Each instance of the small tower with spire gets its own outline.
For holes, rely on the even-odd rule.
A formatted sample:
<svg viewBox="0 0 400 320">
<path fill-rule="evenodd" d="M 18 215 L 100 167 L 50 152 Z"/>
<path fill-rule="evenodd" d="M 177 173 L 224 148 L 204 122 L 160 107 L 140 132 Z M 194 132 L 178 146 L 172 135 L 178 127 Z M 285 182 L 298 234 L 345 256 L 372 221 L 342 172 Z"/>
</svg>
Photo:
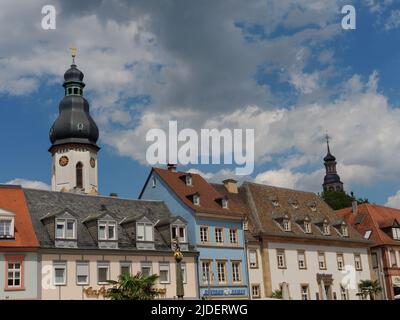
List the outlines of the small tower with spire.
<svg viewBox="0 0 400 320">
<path fill-rule="evenodd" d="M 59 105 L 59 115 L 50 130 L 50 135 L 51 147 L 48 149 L 52 156 L 52 191 L 58 191 L 75 192 L 97 194 L 98 190 L 97 161 L 97 153 L 100 148 L 96 145 L 99 137 L 99 130 L 89 111 L 89 103 L 83 96 L 83 90 L 85 86 L 83 81 L 84 75 L 77 67 L 75 63 L 76 52 L 76 48 L 71 48 L 72 64 L 70 68 L 65 73 L 63 86 L 65 95 Z"/>
<path fill-rule="evenodd" d="M 336 158 L 331 154 L 329 142 L 330 137 L 326 134 L 327 154 L 324 158 L 324 163 L 326 171 L 326 173 L 324 179 L 323 187 L 323 191 L 337 191 L 342 192 L 344 191 L 343 187 L 343 183 L 341 182 L 340 177 L 337 173 L 336 166 L 337 165 Z"/>
</svg>

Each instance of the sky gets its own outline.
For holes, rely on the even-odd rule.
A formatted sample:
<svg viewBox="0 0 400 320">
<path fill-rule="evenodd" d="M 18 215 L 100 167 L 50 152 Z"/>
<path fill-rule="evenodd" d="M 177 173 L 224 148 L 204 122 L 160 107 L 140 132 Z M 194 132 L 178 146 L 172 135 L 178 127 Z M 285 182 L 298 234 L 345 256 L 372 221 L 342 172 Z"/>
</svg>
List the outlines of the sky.
<svg viewBox="0 0 400 320">
<path fill-rule="evenodd" d="M 321 193 L 324 172 L 323 159 L 326 153 L 325 132 L 329 132 L 331 150 L 337 159 L 338 171 L 346 191 L 379 204 L 400 207 L 400 85 L 398 73 L 400 65 L 400 3 L 395 0 L 286 0 L 265 0 L 233 1 L 198 0 L 140 1 L 116 0 L 106 1 L 0 0 L 0 167 L 0 183 L 22 184 L 27 187 L 49 189 L 51 165 L 49 130 L 58 114 L 58 105 L 63 96 L 62 78 L 71 63 L 69 47 L 78 47 L 77 65 L 85 74 L 85 96 L 89 101 L 92 115 L 100 129 L 98 165 L 99 169 L 99 192 L 104 195 L 114 192 L 123 197 L 136 198 L 151 168 L 145 156 L 149 143 L 145 139 L 146 133 L 153 128 L 167 128 L 169 120 L 176 120 L 179 128 L 255 129 L 255 169 L 251 176 L 236 176 L 231 165 L 178 165 L 179 170 L 192 170 L 215 182 L 231 178 Z M 356 30 L 343 30 L 341 23 L 343 16 L 340 9 L 345 5 L 353 5 L 356 11 Z M 44 30 L 41 25 L 43 5 L 53 5 L 56 9 L 56 30 Z"/>
</svg>

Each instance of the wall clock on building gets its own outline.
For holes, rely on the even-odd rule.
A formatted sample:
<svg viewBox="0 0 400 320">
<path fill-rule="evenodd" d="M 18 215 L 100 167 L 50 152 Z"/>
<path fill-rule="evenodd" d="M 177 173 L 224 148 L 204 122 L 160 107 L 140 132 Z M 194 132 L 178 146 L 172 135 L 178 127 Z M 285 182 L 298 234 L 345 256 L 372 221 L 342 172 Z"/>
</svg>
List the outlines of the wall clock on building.
<svg viewBox="0 0 400 320">
<path fill-rule="evenodd" d="M 60 167 L 61 166 L 63 167 L 67 165 L 69 161 L 68 157 L 64 156 L 62 156 L 59 160 Z"/>
<path fill-rule="evenodd" d="M 95 168 L 96 162 L 96 160 L 92 157 L 90 160 L 90 164 L 92 168 Z"/>
</svg>

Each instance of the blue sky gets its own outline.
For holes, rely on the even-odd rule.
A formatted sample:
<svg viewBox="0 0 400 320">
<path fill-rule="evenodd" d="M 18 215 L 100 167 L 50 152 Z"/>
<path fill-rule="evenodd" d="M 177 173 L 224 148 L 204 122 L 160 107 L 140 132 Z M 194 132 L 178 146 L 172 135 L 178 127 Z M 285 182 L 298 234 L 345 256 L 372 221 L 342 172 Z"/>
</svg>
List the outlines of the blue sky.
<svg viewBox="0 0 400 320">
<path fill-rule="evenodd" d="M 179 167 L 183 170 L 195 169 L 215 182 L 230 177 L 316 192 L 320 191 L 323 178 L 323 158 L 326 152 L 323 137 L 327 129 L 332 138 L 331 149 L 338 161 L 338 170 L 346 189 L 377 203 L 400 207 L 400 166 L 398 162 L 400 145 L 400 89 L 398 72 L 400 64 L 400 4 L 392 0 L 336 1 L 233 1 L 229 2 L 203 1 L 130 1 L 120 0 L 112 3 L 89 1 L 79 6 L 73 1 L 20 1 L 2 1 L 0 19 L 0 138 L 3 151 L 0 158 L 0 182 L 21 181 L 27 186 L 44 187 L 50 183 L 49 129 L 58 113 L 58 104 L 63 95 L 62 76 L 70 64 L 69 49 L 72 43 L 78 47 L 77 65 L 85 74 L 85 94 L 91 105 L 91 112 L 100 128 L 99 189 L 102 194 L 113 192 L 125 197 L 136 197 L 150 169 L 144 156 L 148 145 L 145 140 L 145 133 L 153 127 L 166 128 L 169 120 L 177 120 L 179 128 L 254 128 L 256 135 L 256 166 L 252 177 L 235 177 L 232 166 L 210 165 Z M 41 30 L 41 7 L 51 3 L 57 8 L 57 30 Z M 357 15 L 356 30 L 343 30 L 340 24 L 342 16 L 339 9 L 345 4 L 354 4 Z"/>
</svg>

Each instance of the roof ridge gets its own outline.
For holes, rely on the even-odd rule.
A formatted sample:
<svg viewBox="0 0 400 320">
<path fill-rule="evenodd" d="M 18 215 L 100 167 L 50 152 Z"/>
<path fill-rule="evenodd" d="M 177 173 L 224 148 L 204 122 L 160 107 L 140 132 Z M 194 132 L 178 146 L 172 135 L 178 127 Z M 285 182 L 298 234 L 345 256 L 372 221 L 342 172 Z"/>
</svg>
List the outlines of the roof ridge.
<svg viewBox="0 0 400 320">
<path fill-rule="evenodd" d="M 262 187 L 272 188 L 277 189 L 291 191 L 296 193 L 300 193 L 311 194 L 315 196 L 318 196 L 317 193 L 310 191 L 299 190 L 288 188 L 276 186 L 269 185 L 255 182 L 249 181 L 244 181 L 243 184 L 250 184 Z"/>
</svg>

